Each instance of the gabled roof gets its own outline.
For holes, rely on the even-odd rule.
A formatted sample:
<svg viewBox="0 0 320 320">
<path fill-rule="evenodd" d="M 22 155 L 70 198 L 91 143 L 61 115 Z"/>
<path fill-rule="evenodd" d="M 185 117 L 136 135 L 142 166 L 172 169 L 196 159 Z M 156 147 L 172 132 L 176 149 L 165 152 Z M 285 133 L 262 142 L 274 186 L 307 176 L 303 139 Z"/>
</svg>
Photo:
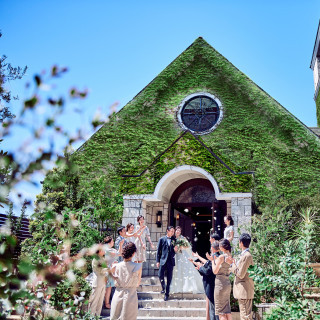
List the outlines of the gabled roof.
<svg viewBox="0 0 320 320">
<path fill-rule="evenodd" d="M 293 119 L 301 125 L 313 136 L 319 137 L 315 133 L 297 118 L 276 100 L 265 91 L 217 51 L 201 37 L 199 37 L 157 76 L 147 85 L 131 100 L 119 111 L 117 112 L 117 116 L 121 116 L 124 111 L 128 109 L 132 105 L 137 103 L 142 104 L 146 103 L 151 91 L 158 94 L 165 90 L 173 84 L 177 77 L 181 76 L 195 61 L 199 57 L 206 61 L 207 65 L 212 67 L 221 77 L 226 79 L 229 78 L 229 82 L 236 87 L 238 92 L 247 96 L 250 101 L 262 96 L 266 99 L 273 102 L 273 107 L 277 106 L 280 113 L 289 115 Z M 109 125 L 109 122 L 103 126 L 94 134 L 90 137 L 89 141 L 103 128 Z M 84 143 L 77 151 L 84 149 L 86 143 Z"/>
<path fill-rule="evenodd" d="M 255 171 L 254 190 L 255 197 L 260 204 L 265 204 L 281 195 L 291 197 L 301 192 L 300 185 L 304 185 L 303 193 L 318 193 L 320 188 L 317 181 L 320 174 L 320 140 L 314 133 L 212 47 L 203 38 L 198 38 L 156 77 L 124 107 L 111 117 L 110 121 L 100 128 L 72 157 L 80 168 L 84 179 L 89 180 L 101 175 L 119 184 L 121 190 L 130 190 L 131 194 L 152 193 L 161 176 L 178 165 L 192 165 L 200 167 L 212 174 L 219 183 L 219 187 L 224 192 L 233 192 L 250 189 L 251 185 L 247 175 L 233 175 L 208 149 L 212 150 L 226 164 L 236 172 L 247 171 Z M 206 92 L 215 96 L 222 102 L 223 118 L 215 130 L 200 137 L 202 144 L 194 136 L 186 134 L 177 142 L 184 129 L 177 122 L 177 113 L 182 102 L 187 96 L 198 92 Z M 141 176 L 134 178 L 123 178 L 124 174 Z"/>
</svg>

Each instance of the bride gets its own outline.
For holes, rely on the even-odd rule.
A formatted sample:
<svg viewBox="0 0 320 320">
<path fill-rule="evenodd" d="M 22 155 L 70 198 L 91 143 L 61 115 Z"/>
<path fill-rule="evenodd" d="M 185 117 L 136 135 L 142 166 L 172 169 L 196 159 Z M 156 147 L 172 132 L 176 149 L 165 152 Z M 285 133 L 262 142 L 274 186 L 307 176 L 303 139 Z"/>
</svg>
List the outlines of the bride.
<svg viewBox="0 0 320 320">
<path fill-rule="evenodd" d="M 179 248 L 178 252 L 176 252 L 175 259 L 175 266 L 173 270 L 173 274 L 172 281 L 170 288 L 170 292 L 175 293 L 185 293 L 189 292 L 196 293 L 204 293 L 202 278 L 198 271 L 194 268 L 193 264 L 187 259 L 193 258 L 191 248 L 189 243 L 186 238 L 181 235 L 181 228 L 178 226 L 175 231 L 176 238 L 175 243 Z"/>
</svg>

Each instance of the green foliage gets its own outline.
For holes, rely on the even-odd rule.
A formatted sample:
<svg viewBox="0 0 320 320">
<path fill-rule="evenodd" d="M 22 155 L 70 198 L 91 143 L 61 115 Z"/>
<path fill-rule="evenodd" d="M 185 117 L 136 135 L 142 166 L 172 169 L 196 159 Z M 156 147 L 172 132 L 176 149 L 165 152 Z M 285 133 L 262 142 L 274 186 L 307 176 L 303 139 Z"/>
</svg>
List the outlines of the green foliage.
<svg viewBox="0 0 320 320">
<path fill-rule="evenodd" d="M 293 211 L 287 211 L 276 207 L 274 212 L 267 212 L 259 216 L 256 215 L 253 220 L 252 232 L 254 236 L 255 241 L 252 245 L 252 251 L 256 264 L 250 268 L 250 276 L 254 279 L 255 285 L 255 303 L 266 302 L 277 302 L 279 307 L 273 310 L 267 319 L 317 319 L 314 314 L 315 308 L 319 308 L 320 304 L 316 305 L 314 301 L 305 299 L 305 293 L 309 290 L 308 288 L 319 286 L 319 281 L 316 277 L 312 269 L 308 267 L 309 263 L 315 258 L 314 252 L 319 245 L 319 223 L 318 212 L 309 208 L 300 210 L 299 214 Z M 286 210 L 288 206 L 284 206 Z M 285 313 L 287 317 L 283 317 Z"/>
<path fill-rule="evenodd" d="M 266 320 L 281 320 L 285 319 L 292 320 L 311 320 L 320 319 L 320 315 L 316 313 L 320 308 L 320 303 L 313 301 L 308 301 L 304 299 L 298 299 L 294 301 L 289 301 L 285 298 L 281 299 L 283 300 L 278 301 L 278 307 L 273 309 L 271 313 L 267 315 Z"/>
<path fill-rule="evenodd" d="M 84 208 L 85 209 L 74 210 L 66 209 L 60 214 L 50 211 L 35 214 L 30 224 L 30 230 L 33 237 L 25 240 L 22 244 L 22 253 L 30 258 L 35 263 L 43 262 L 47 261 L 50 255 L 59 255 L 66 240 L 70 241 L 70 251 L 71 255 L 75 255 L 82 249 L 91 246 L 96 243 L 102 242 L 104 234 L 100 233 L 96 226 L 95 220 L 91 213 L 88 209 Z"/>
<path fill-rule="evenodd" d="M 122 208 L 119 204 L 119 195 L 108 191 L 105 195 L 116 199 L 116 203 L 107 198 L 97 207 L 101 212 L 93 214 L 96 209 L 89 205 L 95 200 L 96 194 L 86 185 L 86 190 L 80 187 L 77 167 L 70 162 L 68 153 L 64 158 L 56 158 L 57 151 L 53 143 L 58 137 L 67 144 L 83 139 L 82 132 L 78 131 L 76 135 L 70 136 L 68 129 L 63 129 L 57 122 L 58 117 L 63 114 L 66 101 L 64 97 L 52 98 L 49 93 L 42 94 L 41 87 L 48 81 L 43 73 L 34 77 L 35 87 L 31 97 L 25 100 L 17 122 L 5 121 L 2 125 L 2 135 L 4 139 L 11 135 L 16 127 L 22 127 L 26 130 L 30 130 L 32 141 L 22 141 L 17 151 L 9 152 L 0 151 L 1 158 L 0 171 L 0 203 L 8 203 L 8 194 L 14 197 L 15 186 L 22 181 L 34 184 L 34 173 L 45 172 L 47 167 L 54 164 L 58 166 L 45 179 L 43 187 L 44 193 L 38 197 L 34 214 L 30 225 L 33 238 L 25 240 L 23 244 L 23 253 L 18 260 L 13 258 L 18 245 L 18 231 L 25 212 L 27 201 L 23 204 L 21 215 L 11 227 L 9 222 L 0 228 L 0 319 L 6 319 L 12 312 L 31 319 L 98 319 L 85 312 L 90 289 L 84 278 L 91 269 L 91 260 L 95 250 L 91 245 L 102 241 L 105 231 L 99 228 L 105 217 L 101 218 L 103 206 L 108 205 L 108 211 L 118 215 Z M 40 105 L 40 100 L 42 108 L 47 102 L 46 115 L 35 123 L 30 122 Z M 84 98 L 88 92 L 71 88 L 70 99 Z M 51 70 L 49 79 L 58 77 L 68 70 L 54 66 Z M 47 313 L 54 302 L 56 307 L 66 306 L 61 314 L 53 316 Z M 39 146 L 39 139 L 45 140 L 49 139 L 43 149 Z M 27 148 L 32 149 L 32 142 L 36 145 L 36 152 L 30 153 Z M 9 207 L 9 220 L 13 221 L 12 207 Z M 107 186 L 102 184 L 99 193 Z M 109 228 L 111 224 L 103 221 Z M 64 294 L 60 294 L 63 289 Z"/>
<path fill-rule="evenodd" d="M 10 120 L 16 117 L 11 112 L 8 106 L 3 106 L 3 102 L 9 103 L 11 101 L 12 97 L 11 93 L 4 85 L 9 81 L 20 79 L 24 76 L 27 70 L 27 67 L 22 68 L 20 67 L 13 67 L 10 63 L 6 62 L 7 56 L 3 55 L 0 58 L 0 123 L 3 123 L 6 119 Z M 0 31 L 0 38 L 2 37 L 2 33 Z M 15 100 L 18 97 L 13 97 Z"/>
<path fill-rule="evenodd" d="M 83 314 L 83 311 L 78 307 L 83 305 L 78 303 L 83 301 L 88 300 L 91 292 L 91 287 L 88 283 L 83 277 L 81 273 L 80 275 L 76 275 L 76 288 L 73 282 L 66 278 L 59 282 L 50 300 L 55 309 L 60 310 L 65 310 L 66 308 L 70 308 L 70 314 L 78 314 L 79 316 Z"/>
<path fill-rule="evenodd" d="M 223 190 L 229 190 L 229 192 L 250 192 L 253 185 L 252 177 L 249 175 L 234 175 L 222 164 L 189 133 L 187 133 L 179 139 L 179 141 L 173 145 L 139 178 L 123 178 L 123 191 L 126 193 L 152 193 L 162 176 L 177 166 L 182 165 L 191 165 L 200 167 L 215 176 L 219 186 Z M 225 163 L 235 171 L 243 171 L 246 169 L 235 165 L 227 159 L 223 159 L 216 150 L 213 150 Z"/>
<path fill-rule="evenodd" d="M 36 269 L 28 260 L 21 260 L 18 264 L 14 257 L 14 253 L 18 243 L 17 237 L 11 234 L 10 223 L 8 220 L 0 229 L 0 280 L 1 284 L 0 289 L 0 319 L 6 319 L 6 310 L 12 310 L 12 308 L 21 308 L 25 300 L 35 299 L 34 295 L 25 288 L 24 281 L 28 279 L 31 272 Z"/>
</svg>

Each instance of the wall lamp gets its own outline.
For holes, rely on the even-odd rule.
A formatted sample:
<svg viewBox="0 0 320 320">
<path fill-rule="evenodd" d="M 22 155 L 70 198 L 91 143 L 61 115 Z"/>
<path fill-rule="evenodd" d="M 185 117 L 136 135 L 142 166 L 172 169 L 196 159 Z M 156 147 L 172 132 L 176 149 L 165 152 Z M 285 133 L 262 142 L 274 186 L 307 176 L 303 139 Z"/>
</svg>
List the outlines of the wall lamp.
<svg viewBox="0 0 320 320">
<path fill-rule="evenodd" d="M 158 211 L 156 217 L 157 218 L 156 223 L 158 228 L 160 228 L 162 224 L 162 211 Z"/>
</svg>

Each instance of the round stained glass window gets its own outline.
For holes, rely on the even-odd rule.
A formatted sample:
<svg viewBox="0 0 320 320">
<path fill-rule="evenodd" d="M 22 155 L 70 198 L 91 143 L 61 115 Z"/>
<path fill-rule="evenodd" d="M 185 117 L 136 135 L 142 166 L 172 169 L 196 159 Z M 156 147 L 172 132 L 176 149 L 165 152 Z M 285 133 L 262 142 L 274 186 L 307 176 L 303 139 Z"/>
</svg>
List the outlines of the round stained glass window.
<svg viewBox="0 0 320 320">
<path fill-rule="evenodd" d="M 205 95 L 197 94 L 190 97 L 184 100 L 182 108 L 178 116 L 182 123 L 184 127 L 194 132 L 202 134 L 209 132 L 214 129 L 221 117 L 221 102 L 214 97 L 210 95 Z"/>
</svg>

